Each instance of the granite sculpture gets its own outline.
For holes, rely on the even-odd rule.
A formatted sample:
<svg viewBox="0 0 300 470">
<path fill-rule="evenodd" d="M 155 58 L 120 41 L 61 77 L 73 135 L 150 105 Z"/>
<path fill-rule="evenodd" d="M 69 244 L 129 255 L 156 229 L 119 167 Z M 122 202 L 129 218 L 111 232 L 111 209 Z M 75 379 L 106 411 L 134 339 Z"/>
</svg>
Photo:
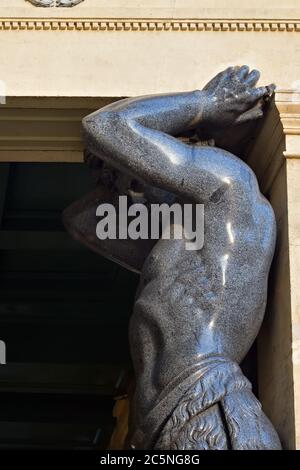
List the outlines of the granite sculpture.
<svg viewBox="0 0 300 470">
<path fill-rule="evenodd" d="M 71 235 L 98 253 L 140 273 L 140 281 L 129 329 L 130 344 L 136 379 L 135 391 L 131 405 L 128 444 L 132 449 L 280 449 L 280 442 L 275 430 L 263 411 L 239 365 L 255 340 L 262 322 L 266 305 L 268 276 L 276 239 L 276 223 L 271 205 L 261 193 L 254 173 L 243 160 L 229 152 L 211 145 L 202 145 L 202 141 L 212 136 L 215 130 L 226 132 L 263 116 L 265 103 L 273 93 L 274 85 L 256 87 L 260 72 L 243 67 L 230 67 L 216 76 L 201 90 L 126 99 L 114 102 L 83 119 L 83 135 L 88 163 L 99 171 L 98 189 L 66 210 L 64 216 L 65 224 Z M 118 194 L 127 194 L 134 200 L 138 195 L 149 204 L 157 201 L 202 204 L 205 208 L 205 243 L 200 251 L 187 251 L 183 240 L 98 240 L 95 233 L 97 204 L 104 201 L 117 205 Z"/>
</svg>

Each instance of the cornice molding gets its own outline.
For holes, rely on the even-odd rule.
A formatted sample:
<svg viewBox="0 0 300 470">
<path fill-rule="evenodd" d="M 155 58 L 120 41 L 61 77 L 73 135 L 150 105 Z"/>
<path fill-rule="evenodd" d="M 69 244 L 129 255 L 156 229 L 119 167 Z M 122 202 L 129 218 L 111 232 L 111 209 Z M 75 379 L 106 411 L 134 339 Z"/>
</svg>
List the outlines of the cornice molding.
<svg viewBox="0 0 300 470">
<path fill-rule="evenodd" d="M 69 18 L 0 18 L 0 30 L 10 31 L 11 30 L 38 30 L 71 31 L 69 30 L 84 31 L 145 31 L 154 32 L 169 31 L 192 32 L 204 32 L 206 31 L 221 32 L 300 32 L 300 20 L 257 20 L 221 19 L 215 20 L 203 19 L 199 20 L 189 19 L 184 20 L 172 19 L 124 19 L 94 18 Z"/>
<path fill-rule="evenodd" d="M 285 149 L 283 152 L 284 158 L 291 159 L 300 158 L 300 88 L 292 90 L 280 90 L 276 93 L 275 100 L 285 138 Z"/>
<path fill-rule="evenodd" d="M 300 89 L 296 89 L 294 90 L 277 90 L 275 98 L 276 106 L 278 110 L 281 122 L 283 127 L 283 131 L 286 136 L 291 135 L 296 135 L 300 136 Z"/>
<path fill-rule="evenodd" d="M 80 133 L 80 127 L 81 119 L 86 115 L 122 97 L 90 98 L 68 98 L 8 97 L 6 105 L 0 107 L 0 125 L 0 142 L 0 161 L 57 162 L 82 162 L 82 143 Z M 300 90 L 286 90 L 278 89 L 275 94 L 275 100 L 271 102 L 270 110 L 262 124 L 262 130 L 255 140 L 254 145 L 248 158 L 248 162 L 255 170 L 265 191 L 270 187 L 278 169 L 283 161 L 282 157 L 295 159 L 300 157 Z M 269 164 L 273 167 L 273 171 L 266 170 Z"/>
</svg>

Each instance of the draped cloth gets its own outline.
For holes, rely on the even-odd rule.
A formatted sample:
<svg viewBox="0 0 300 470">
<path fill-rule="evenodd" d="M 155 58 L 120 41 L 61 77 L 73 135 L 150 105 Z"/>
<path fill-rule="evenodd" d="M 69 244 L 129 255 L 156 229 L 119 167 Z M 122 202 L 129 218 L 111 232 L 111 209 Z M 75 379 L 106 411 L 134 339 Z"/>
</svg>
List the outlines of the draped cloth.
<svg viewBox="0 0 300 470">
<path fill-rule="evenodd" d="M 251 384 L 243 374 L 238 364 L 220 356 L 215 356 L 201 361 L 186 369 L 167 385 L 158 397 L 154 405 L 134 431 L 129 441 L 132 448 L 141 449 L 181 450 L 188 449 L 200 450 L 205 449 L 280 449 L 281 445 L 273 426 L 262 411 L 260 403 L 252 392 Z"/>
</svg>

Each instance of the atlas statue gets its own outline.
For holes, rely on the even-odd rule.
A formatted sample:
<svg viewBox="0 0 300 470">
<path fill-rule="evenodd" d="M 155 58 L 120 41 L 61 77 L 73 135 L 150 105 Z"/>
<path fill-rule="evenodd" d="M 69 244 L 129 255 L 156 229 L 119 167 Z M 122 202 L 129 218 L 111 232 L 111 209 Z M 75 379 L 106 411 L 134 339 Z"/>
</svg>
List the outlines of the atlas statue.
<svg viewBox="0 0 300 470">
<path fill-rule="evenodd" d="M 64 221 L 67 229 L 73 237 L 93 250 L 140 274 L 140 280 L 129 327 L 130 348 L 135 372 L 135 390 L 132 398 L 127 446 L 133 449 L 194 449 L 281 449 L 280 441 L 271 423 L 264 413 L 239 365 L 249 350 L 259 331 L 265 312 L 269 271 L 274 252 L 276 229 L 273 208 L 260 191 L 255 174 L 241 157 L 210 142 L 214 135 L 234 135 L 263 116 L 266 103 L 274 93 L 274 85 L 256 87 L 260 73 L 245 66 L 229 68 L 215 76 L 202 90 L 121 99 L 83 118 L 83 136 L 87 162 L 100 174 L 96 190 L 65 210 Z M 127 195 L 131 201 L 142 200 L 149 204 L 160 202 L 203 204 L 205 209 L 204 230 L 206 240 L 200 250 L 187 250 L 184 239 L 135 240 L 125 239 L 99 240 L 96 235 L 96 206 L 104 201 L 116 205 L 120 194 Z"/>
</svg>

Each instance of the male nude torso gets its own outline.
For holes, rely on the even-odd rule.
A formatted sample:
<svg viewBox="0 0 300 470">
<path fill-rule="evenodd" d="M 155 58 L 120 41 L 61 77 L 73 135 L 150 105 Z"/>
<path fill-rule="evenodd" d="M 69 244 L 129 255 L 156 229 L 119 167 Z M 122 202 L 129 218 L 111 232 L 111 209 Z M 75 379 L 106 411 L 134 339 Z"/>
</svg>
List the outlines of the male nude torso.
<svg viewBox="0 0 300 470">
<path fill-rule="evenodd" d="M 274 249 L 276 231 L 274 213 L 269 203 L 261 194 L 254 174 L 243 162 L 225 151 L 222 157 L 222 172 L 214 175 L 218 189 L 204 202 L 205 212 L 205 240 L 203 248 L 198 251 L 187 251 L 185 240 L 159 240 L 148 256 L 143 267 L 138 291 L 130 326 L 130 336 L 137 379 L 137 386 L 141 391 L 135 395 L 140 398 L 140 408 L 142 416 L 152 406 L 158 394 L 176 375 L 202 357 L 214 355 L 226 356 L 239 364 L 250 348 L 259 330 L 265 309 L 267 293 L 267 276 Z M 212 166 L 212 161 L 221 157 L 212 149 L 206 149 L 208 166 Z M 197 179 L 197 151 L 196 147 L 194 175 Z M 199 203 L 203 203 L 203 199 L 199 197 Z M 143 391 L 147 388 L 147 396 Z"/>
<path fill-rule="evenodd" d="M 260 411 L 241 374 L 236 368 L 251 346 L 260 328 L 266 304 L 268 274 L 274 250 L 276 229 L 273 211 L 269 203 L 260 192 L 254 173 L 242 160 L 219 148 L 190 146 L 179 141 L 175 136 L 187 130 L 196 129 L 201 125 L 228 127 L 262 116 L 261 101 L 273 90 L 269 87 L 254 88 L 260 75 L 244 66 L 230 68 L 216 76 L 202 91 L 144 97 L 119 101 L 88 116 L 83 122 L 85 145 L 93 154 L 107 162 L 123 173 L 144 183 L 174 194 L 179 202 L 204 203 L 204 247 L 199 251 L 186 250 L 185 240 L 159 240 L 149 252 L 145 251 L 139 287 L 130 324 L 130 343 L 136 378 L 136 386 L 132 404 L 131 423 L 132 447 L 143 446 L 162 448 L 167 445 L 177 448 L 253 448 L 280 448 L 279 441 L 270 423 Z M 212 395 L 207 401 L 199 397 L 198 411 L 192 412 L 190 418 L 183 417 L 182 425 L 174 438 L 174 423 L 178 421 L 177 410 L 197 396 L 199 385 L 203 396 Z M 108 245 L 94 247 L 90 237 L 89 246 L 134 269 L 134 261 L 124 249 L 119 258 Z M 207 428 L 213 423 L 217 430 L 212 438 L 207 431 L 204 439 L 198 437 L 202 413 L 205 418 L 203 426 Z M 189 430 L 192 425 L 193 443 L 182 437 L 184 428 Z M 253 410 L 248 426 L 242 407 Z M 222 404 L 228 427 L 226 432 L 218 401 Z M 69 230 L 75 235 L 76 227 Z M 77 236 L 82 242 L 85 236 Z M 228 445 L 228 433 L 232 442 Z"/>
</svg>

